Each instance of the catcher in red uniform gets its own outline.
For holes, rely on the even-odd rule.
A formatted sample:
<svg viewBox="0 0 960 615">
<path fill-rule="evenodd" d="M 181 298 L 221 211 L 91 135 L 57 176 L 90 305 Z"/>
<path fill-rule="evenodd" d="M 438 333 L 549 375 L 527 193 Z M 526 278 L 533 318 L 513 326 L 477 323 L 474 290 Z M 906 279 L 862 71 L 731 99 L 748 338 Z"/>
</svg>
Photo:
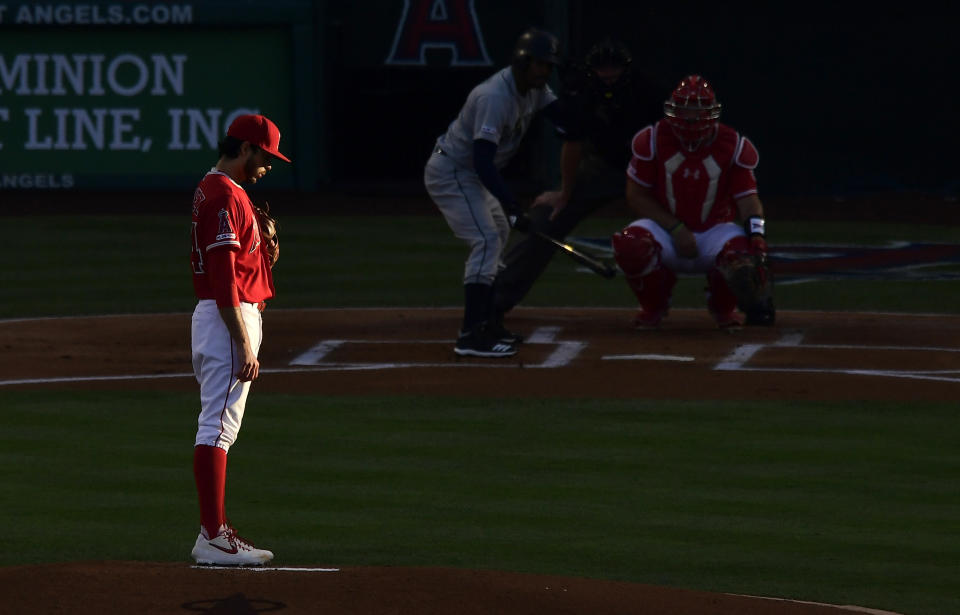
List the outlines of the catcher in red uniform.
<svg viewBox="0 0 960 615">
<path fill-rule="evenodd" d="M 753 171 L 759 159 L 754 143 L 719 121 L 721 107 L 710 84 L 697 74 L 682 79 L 664 105 L 665 117 L 637 133 L 632 140 L 632 158 L 627 169 L 626 203 L 641 217 L 613 236 L 614 255 L 640 305 L 634 323 L 637 328 L 658 328 L 667 314 L 678 273 L 706 273 L 707 307 L 720 329 L 748 324 L 771 325 L 775 316 L 771 294 L 772 282 L 767 263 L 764 213 Z"/>
</svg>

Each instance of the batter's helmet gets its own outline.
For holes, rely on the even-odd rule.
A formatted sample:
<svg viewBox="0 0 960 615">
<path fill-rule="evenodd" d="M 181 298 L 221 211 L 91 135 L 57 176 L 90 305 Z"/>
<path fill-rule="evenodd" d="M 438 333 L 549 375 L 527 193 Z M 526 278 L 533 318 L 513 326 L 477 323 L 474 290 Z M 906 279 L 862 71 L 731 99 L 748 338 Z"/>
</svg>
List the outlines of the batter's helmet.
<svg viewBox="0 0 960 615">
<path fill-rule="evenodd" d="M 551 33 L 535 28 L 531 28 L 522 34 L 518 40 L 514 50 L 513 64 L 518 65 L 526 65 L 533 59 L 543 61 L 555 65 L 560 65 L 562 61 L 559 55 L 559 39 Z"/>
</svg>

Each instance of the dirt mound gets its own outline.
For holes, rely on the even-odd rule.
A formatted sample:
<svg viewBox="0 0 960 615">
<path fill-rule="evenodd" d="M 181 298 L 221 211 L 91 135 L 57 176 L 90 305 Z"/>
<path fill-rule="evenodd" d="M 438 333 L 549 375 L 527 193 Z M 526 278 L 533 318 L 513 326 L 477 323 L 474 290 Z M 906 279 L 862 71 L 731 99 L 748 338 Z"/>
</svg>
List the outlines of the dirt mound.
<svg viewBox="0 0 960 615">
<path fill-rule="evenodd" d="M 835 615 L 882 612 L 845 607 L 678 589 L 620 582 L 489 571 L 434 568 L 291 568 L 235 569 L 197 568 L 185 563 L 116 562 L 87 562 L 0 568 L 0 611 L 7 613 L 69 613 L 73 615 L 203 613 L 224 615 L 275 612 L 289 615 L 335 613 L 340 615 L 379 614 L 427 615 L 432 614 L 540 614 L 729 615 Z"/>
</svg>

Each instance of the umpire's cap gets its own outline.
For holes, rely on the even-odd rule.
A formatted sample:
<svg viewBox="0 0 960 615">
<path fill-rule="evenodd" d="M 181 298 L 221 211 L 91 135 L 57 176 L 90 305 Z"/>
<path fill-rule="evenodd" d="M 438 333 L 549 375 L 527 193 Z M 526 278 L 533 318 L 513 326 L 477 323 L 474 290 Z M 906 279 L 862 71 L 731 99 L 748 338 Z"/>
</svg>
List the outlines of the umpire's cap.
<svg viewBox="0 0 960 615">
<path fill-rule="evenodd" d="M 236 117 L 228 128 L 227 135 L 243 141 L 249 142 L 275 157 L 288 162 L 292 161 L 279 151 L 280 132 L 276 124 L 264 116 L 248 114 Z"/>
<path fill-rule="evenodd" d="M 533 27 L 522 34 L 518 40 L 514 52 L 514 63 L 527 62 L 530 58 L 546 62 L 555 65 L 560 65 L 562 61 L 559 55 L 559 39 L 551 33 Z"/>
</svg>

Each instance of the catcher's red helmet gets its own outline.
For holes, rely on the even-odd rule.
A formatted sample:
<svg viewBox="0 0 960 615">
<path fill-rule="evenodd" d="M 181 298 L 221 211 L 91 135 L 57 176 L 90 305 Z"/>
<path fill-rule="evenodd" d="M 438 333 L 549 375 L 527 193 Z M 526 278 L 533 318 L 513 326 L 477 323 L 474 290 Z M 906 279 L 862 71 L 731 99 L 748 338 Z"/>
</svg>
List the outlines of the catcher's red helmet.
<svg viewBox="0 0 960 615">
<path fill-rule="evenodd" d="M 673 91 L 670 98 L 664 102 L 664 111 L 668 122 L 674 133 L 688 151 L 695 151 L 700 145 L 713 139 L 716 134 L 719 122 L 721 107 L 710 84 L 700 75 L 689 75 L 682 80 Z"/>
</svg>

